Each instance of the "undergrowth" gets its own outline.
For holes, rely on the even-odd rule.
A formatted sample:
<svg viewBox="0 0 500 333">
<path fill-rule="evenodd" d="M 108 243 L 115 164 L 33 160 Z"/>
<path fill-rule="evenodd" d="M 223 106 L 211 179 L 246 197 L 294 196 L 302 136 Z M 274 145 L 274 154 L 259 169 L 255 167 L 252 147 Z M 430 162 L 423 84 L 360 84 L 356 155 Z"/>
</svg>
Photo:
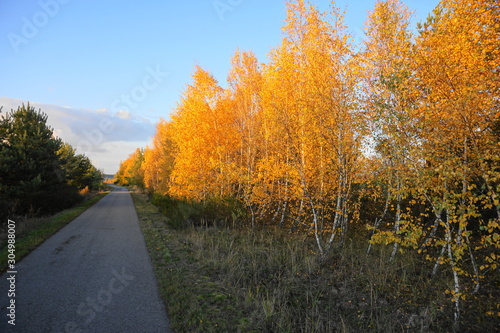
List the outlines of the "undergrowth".
<svg viewBox="0 0 500 333">
<path fill-rule="evenodd" d="M 186 222 L 186 216 L 199 216 L 200 208 L 177 201 L 156 200 L 168 217 L 160 213 L 157 207 L 153 206 L 145 195 L 134 193 L 133 197 L 170 319 L 174 332 L 451 332 L 453 323 L 452 302 L 443 292 L 452 284 L 448 274 L 440 273 L 431 278 L 429 264 L 407 253 L 401 253 L 394 261 L 388 261 L 392 247 L 380 246 L 373 247 L 370 256 L 366 254 L 367 239 L 353 234 L 343 247 L 335 250 L 325 259 L 319 261 L 313 241 L 306 236 L 293 234 L 278 228 L 251 229 L 247 228 L 206 227 Z M 498 319 L 484 314 L 495 305 L 498 289 L 494 284 L 485 287 L 481 293 L 465 302 L 461 326 L 463 332 L 492 332 L 498 330 Z M 225 221 L 231 221 L 226 214 Z"/>
</svg>

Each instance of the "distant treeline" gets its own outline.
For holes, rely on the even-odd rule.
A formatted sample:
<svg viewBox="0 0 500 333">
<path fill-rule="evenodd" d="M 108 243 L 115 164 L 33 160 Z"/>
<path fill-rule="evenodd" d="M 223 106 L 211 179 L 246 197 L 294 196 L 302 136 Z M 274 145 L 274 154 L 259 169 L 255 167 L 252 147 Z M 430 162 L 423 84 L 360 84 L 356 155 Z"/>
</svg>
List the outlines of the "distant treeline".
<svg viewBox="0 0 500 333">
<path fill-rule="evenodd" d="M 35 216 L 52 213 L 70 207 L 82 199 L 80 192 L 97 189 L 101 185 L 103 176 L 85 155 L 77 154 L 71 145 L 54 136 L 53 129 L 47 125 L 47 115 L 41 111 L 36 111 L 28 102 L 27 106 L 23 105 L 9 112 L 0 114 L 0 214 L 2 222 L 17 215 L 26 215 Z"/>
</svg>

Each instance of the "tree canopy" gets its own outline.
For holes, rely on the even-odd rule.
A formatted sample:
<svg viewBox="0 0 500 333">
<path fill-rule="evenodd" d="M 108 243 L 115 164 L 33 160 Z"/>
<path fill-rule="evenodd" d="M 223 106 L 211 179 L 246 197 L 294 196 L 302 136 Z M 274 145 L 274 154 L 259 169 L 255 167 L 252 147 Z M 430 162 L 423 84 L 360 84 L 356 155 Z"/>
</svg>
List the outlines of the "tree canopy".
<svg viewBox="0 0 500 333">
<path fill-rule="evenodd" d="M 102 180 L 102 173 L 95 168 L 87 157 L 83 155 L 77 155 L 74 149 L 70 145 L 55 137 L 52 129 L 47 124 L 47 115 L 41 111 L 36 111 L 29 103 L 0 116 L 0 202 L 2 209 L 2 215 L 21 214 L 42 214 L 49 213 L 69 207 L 79 200 L 80 196 L 78 191 L 88 187 L 92 189 L 99 187 Z"/>
<path fill-rule="evenodd" d="M 121 165 L 132 172 L 128 179 L 139 179 L 142 171 L 145 189 L 179 198 L 201 201 L 219 197 L 235 198 L 246 206 L 251 224 L 276 225 L 314 236 L 320 256 L 327 254 L 334 245 L 341 246 L 350 229 L 368 229 L 370 244 L 392 244 L 391 260 L 401 251 L 410 251 L 433 263 L 432 276 L 441 268 L 451 273 L 454 285 L 447 291 L 455 305 L 455 321 L 459 322 L 461 302 L 480 288 L 481 283 L 497 269 L 500 244 L 500 159 L 499 132 L 500 7 L 496 1 L 442 0 L 425 22 L 413 29 L 410 24 L 411 12 L 401 0 L 378 0 L 366 23 L 366 40 L 355 46 L 343 22 L 343 13 L 332 4 L 328 13 L 320 13 L 315 6 L 304 0 L 287 1 L 287 16 L 282 31 L 282 42 L 270 52 L 268 62 L 260 65 L 253 53 L 237 50 L 232 59 L 227 88 L 223 88 L 207 70 L 197 67 L 170 121 L 162 120 L 158 125 L 153 147 L 145 149 L 143 160 L 135 153 Z"/>
</svg>

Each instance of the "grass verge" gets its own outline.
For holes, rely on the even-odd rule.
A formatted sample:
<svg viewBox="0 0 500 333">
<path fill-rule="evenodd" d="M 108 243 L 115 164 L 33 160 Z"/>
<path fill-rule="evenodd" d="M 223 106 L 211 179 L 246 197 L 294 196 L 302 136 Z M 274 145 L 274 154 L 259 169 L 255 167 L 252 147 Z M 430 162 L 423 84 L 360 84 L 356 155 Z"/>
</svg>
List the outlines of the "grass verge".
<svg viewBox="0 0 500 333">
<path fill-rule="evenodd" d="M 217 228 L 191 227 L 181 229 L 169 227 L 170 221 L 142 194 L 132 193 L 150 255 L 154 265 L 160 290 L 168 311 L 172 329 L 176 332 L 451 332 L 453 321 L 452 304 L 443 291 L 453 283 L 447 274 L 439 274 L 431 279 L 428 275 L 429 268 L 410 255 L 402 254 L 392 262 L 388 260 L 392 248 L 383 246 L 375 247 L 370 255 L 366 255 L 366 239 L 349 240 L 344 248 L 336 250 L 326 261 L 318 262 L 314 244 L 307 237 L 294 235 L 279 229 L 266 229 L 258 231 Z M 492 332 L 498 329 L 498 320 L 484 315 L 485 310 L 494 306 L 495 299 L 486 293 L 468 301 L 463 310 L 462 332 Z"/>
<path fill-rule="evenodd" d="M 50 217 L 36 218 L 16 218 L 16 238 L 15 249 L 16 261 L 18 262 L 46 240 L 97 202 L 103 197 L 111 191 L 106 191 L 97 194 L 73 207 L 62 211 Z M 6 237 L 2 237 L 3 242 L 0 245 L 0 271 L 5 271 L 7 267 L 8 251 Z"/>
</svg>

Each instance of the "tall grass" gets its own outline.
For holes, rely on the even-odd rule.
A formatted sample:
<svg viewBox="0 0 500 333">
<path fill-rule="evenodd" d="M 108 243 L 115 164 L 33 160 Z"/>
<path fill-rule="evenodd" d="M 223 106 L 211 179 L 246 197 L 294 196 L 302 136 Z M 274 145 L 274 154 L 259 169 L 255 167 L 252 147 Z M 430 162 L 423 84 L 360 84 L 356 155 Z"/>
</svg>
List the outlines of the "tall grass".
<svg viewBox="0 0 500 333">
<path fill-rule="evenodd" d="M 424 302 L 434 288 L 427 278 L 422 278 L 420 266 L 410 257 L 406 257 L 394 264 L 382 258 L 388 258 L 388 249 L 380 248 L 376 254 L 367 258 L 362 249 L 353 240 L 344 248 L 333 254 L 324 262 L 320 262 L 311 242 L 304 237 L 292 236 L 279 230 L 268 230 L 257 232 L 211 229 L 190 229 L 183 234 L 194 259 L 202 265 L 209 276 L 228 288 L 251 310 L 248 316 L 255 319 L 251 325 L 259 331 L 278 332 L 370 332 L 400 332 L 406 330 L 428 332 L 435 320 L 446 320 L 447 301 L 438 294 L 432 296 L 440 296 L 434 304 Z"/>
<path fill-rule="evenodd" d="M 169 226 L 175 229 L 181 229 L 190 226 L 217 226 L 221 227 L 228 226 L 235 226 L 237 221 L 241 220 L 246 214 L 244 206 L 237 200 L 231 197 L 220 197 L 212 198 L 202 202 L 191 201 L 158 194 L 153 194 L 151 200 L 167 218 Z"/>
<path fill-rule="evenodd" d="M 401 253 L 394 261 L 389 260 L 392 247 L 376 246 L 366 256 L 366 239 L 352 234 L 343 248 L 338 248 L 325 259 L 319 260 L 314 243 L 307 236 L 292 234 L 278 228 L 254 229 L 191 225 L 180 229 L 169 227 L 172 220 L 161 215 L 155 207 L 148 203 L 145 196 L 133 194 L 138 212 L 173 328 L 177 332 L 429 332 L 450 332 L 453 323 L 452 302 L 443 292 L 452 282 L 447 274 L 439 274 L 431 279 L 428 264 L 409 254 Z M 464 332 L 492 332 L 498 328 L 496 318 L 483 315 L 486 309 L 496 302 L 488 293 L 467 301 L 462 326 Z M 499 290 L 492 287 L 489 291 Z"/>
</svg>

